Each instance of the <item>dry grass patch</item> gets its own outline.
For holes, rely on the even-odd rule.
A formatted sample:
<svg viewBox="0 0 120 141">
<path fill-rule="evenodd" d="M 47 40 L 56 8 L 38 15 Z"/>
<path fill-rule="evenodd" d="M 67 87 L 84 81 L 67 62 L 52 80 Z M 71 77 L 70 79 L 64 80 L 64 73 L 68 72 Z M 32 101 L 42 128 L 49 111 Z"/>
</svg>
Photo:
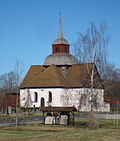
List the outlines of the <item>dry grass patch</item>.
<svg viewBox="0 0 120 141">
<path fill-rule="evenodd" d="M 15 127 L 8 127 L 2 128 L 4 129 L 0 131 L 0 141 L 20 141 L 51 141 L 49 140 L 56 141 L 119 141 L 120 139 L 120 129 L 105 129 L 91 130 L 79 128 L 71 127 L 66 127 L 48 126 L 33 127 L 29 126 L 19 126 L 17 130 L 16 131 Z"/>
<path fill-rule="evenodd" d="M 4 126 L 0 127 L 0 141 L 22 141 L 51 141 L 49 140 L 56 141 L 120 141 L 120 128 L 113 128 L 113 126 L 112 125 L 112 121 L 107 125 L 106 126 L 106 121 L 102 121 L 102 123 L 101 127 L 104 127 L 97 130 L 88 130 L 87 126 L 86 128 L 87 122 L 82 120 L 82 122 L 76 122 L 77 126 L 73 127 L 74 126 L 50 126 L 48 125 L 44 126 L 40 124 L 35 124 L 19 125 L 17 131 L 15 126 Z M 112 128 L 108 128 L 111 127 L 112 127 Z"/>
</svg>

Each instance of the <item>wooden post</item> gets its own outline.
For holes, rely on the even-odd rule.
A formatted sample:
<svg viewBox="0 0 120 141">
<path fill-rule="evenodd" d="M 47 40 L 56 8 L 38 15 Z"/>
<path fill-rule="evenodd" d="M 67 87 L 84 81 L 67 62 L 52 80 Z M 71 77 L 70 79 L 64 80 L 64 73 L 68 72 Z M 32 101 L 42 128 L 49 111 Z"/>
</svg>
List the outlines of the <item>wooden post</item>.
<svg viewBox="0 0 120 141">
<path fill-rule="evenodd" d="M 117 119 L 116 123 L 117 128 L 118 126 L 118 102 L 117 104 L 117 118 L 116 121 Z"/>
<path fill-rule="evenodd" d="M 70 112 L 68 112 L 68 125 L 70 125 Z"/>
<path fill-rule="evenodd" d="M 57 112 L 55 112 L 55 125 L 57 125 Z"/>
<path fill-rule="evenodd" d="M 73 127 L 74 125 L 74 111 L 73 113 Z"/>
<path fill-rule="evenodd" d="M 43 126 L 45 123 L 44 112 L 43 110 Z"/>
</svg>

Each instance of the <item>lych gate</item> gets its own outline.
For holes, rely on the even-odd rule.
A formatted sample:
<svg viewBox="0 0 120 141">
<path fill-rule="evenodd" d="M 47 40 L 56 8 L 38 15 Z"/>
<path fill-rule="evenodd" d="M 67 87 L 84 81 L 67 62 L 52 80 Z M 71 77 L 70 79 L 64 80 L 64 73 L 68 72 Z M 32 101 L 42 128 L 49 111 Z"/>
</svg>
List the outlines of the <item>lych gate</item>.
<svg viewBox="0 0 120 141">
<path fill-rule="evenodd" d="M 56 124 L 54 125 L 60 124 L 64 124 L 62 120 L 65 119 L 66 116 L 67 123 L 65 124 L 70 125 L 72 125 L 70 124 L 74 125 L 74 118 L 75 120 L 74 116 L 74 112 L 75 112 L 78 110 L 74 107 L 41 107 L 40 110 L 41 111 L 43 112 L 43 124 L 45 124 L 45 113 L 46 115 L 46 119 L 48 115 L 50 117 L 51 117 L 52 120 L 53 118 L 53 123 L 52 121 L 49 123 L 47 124 Z M 71 119 L 70 114 L 72 114 L 72 118 Z"/>
</svg>

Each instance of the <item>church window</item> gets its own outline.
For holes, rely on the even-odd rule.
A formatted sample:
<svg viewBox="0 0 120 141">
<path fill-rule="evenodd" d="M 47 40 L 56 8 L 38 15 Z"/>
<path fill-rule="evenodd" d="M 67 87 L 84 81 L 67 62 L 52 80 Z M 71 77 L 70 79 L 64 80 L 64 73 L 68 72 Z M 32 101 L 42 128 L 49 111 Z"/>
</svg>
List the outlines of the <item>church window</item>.
<svg viewBox="0 0 120 141">
<path fill-rule="evenodd" d="M 35 92 L 35 97 L 34 95 L 35 100 L 33 101 L 38 102 L 38 94 L 39 93 Z"/>
<path fill-rule="evenodd" d="M 52 102 L 52 92 L 49 91 L 49 97 L 48 101 L 51 102 Z"/>
</svg>

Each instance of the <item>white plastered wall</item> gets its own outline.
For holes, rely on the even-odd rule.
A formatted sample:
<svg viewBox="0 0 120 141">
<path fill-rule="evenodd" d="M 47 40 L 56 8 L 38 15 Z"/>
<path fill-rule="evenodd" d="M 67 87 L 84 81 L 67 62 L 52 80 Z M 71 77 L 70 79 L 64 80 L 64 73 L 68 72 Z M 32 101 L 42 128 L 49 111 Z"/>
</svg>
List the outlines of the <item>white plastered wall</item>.
<svg viewBox="0 0 120 141">
<path fill-rule="evenodd" d="M 91 106 L 89 100 L 90 102 L 90 93 L 89 95 L 90 89 L 82 88 L 64 89 L 66 88 L 35 88 L 33 89 L 29 89 L 29 93 L 31 98 L 31 102 L 28 107 L 40 107 L 41 105 L 41 98 L 44 98 L 45 102 L 45 106 L 48 106 L 49 92 L 53 93 L 52 94 L 52 101 L 51 106 L 56 107 L 70 106 L 74 106 L 80 111 L 89 111 L 91 110 Z M 108 105 L 106 109 L 105 110 L 104 102 L 104 90 L 100 89 L 94 89 L 94 93 L 97 94 L 97 107 L 93 109 L 99 111 L 109 111 Z M 26 89 L 21 89 L 20 92 L 20 101 L 21 107 L 25 107 L 25 102 L 28 96 L 28 90 Z M 83 94 L 86 93 L 85 101 L 80 105 L 80 99 Z M 39 93 L 38 94 L 38 100 L 39 101 L 35 102 L 35 92 Z"/>
<path fill-rule="evenodd" d="M 51 105 L 54 106 L 62 106 L 61 103 L 60 99 L 61 95 L 62 94 L 64 90 L 61 88 L 37 88 L 39 89 L 35 88 L 33 89 L 29 89 L 29 93 L 31 97 L 31 101 L 32 101 L 30 105 L 27 107 L 34 107 L 35 104 L 35 107 L 40 107 L 41 103 L 41 98 L 44 98 L 45 102 L 45 106 L 48 106 L 48 100 L 49 92 L 53 93 L 52 94 L 52 101 Z M 25 103 L 27 99 L 28 95 L 28 90 L 26 89 L 21 89 L 20 92 L 20 103 L 21 107 L 25 107 Z M 37 92 L 38 96 L 38 100 L 39 101 L 35 102 L 35 92 Z"/>
<path fill-rule="evenodd" d="M 63 102 L 63 105 L 69 106 L 73 106 L 73 105 L 80 111 L 89 111 L 91 110 L 90 97 L 90 91 L 92 90 L 85 88 L 75 88 L 73 89 L 66 89 L 61 97 Z M 94 95 L 97 95 L 97 98 L 95 108 L 94 106 L 94 111 L 105 111 L 104 106 L 104 90 L 102 89 L 94 89 L 93 92 Z"/>
</svg>

